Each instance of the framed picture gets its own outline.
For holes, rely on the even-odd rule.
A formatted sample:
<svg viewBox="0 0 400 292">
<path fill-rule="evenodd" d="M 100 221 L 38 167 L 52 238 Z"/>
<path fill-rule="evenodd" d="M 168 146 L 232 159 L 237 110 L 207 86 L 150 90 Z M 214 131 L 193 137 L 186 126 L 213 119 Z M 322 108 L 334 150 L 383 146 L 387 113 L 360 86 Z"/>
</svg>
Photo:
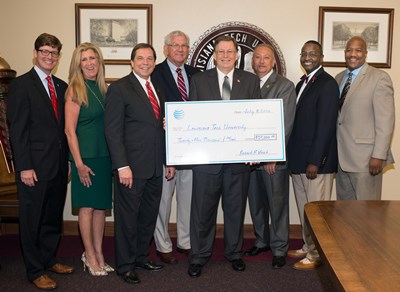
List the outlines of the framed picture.
<svg viewBox="0 0 400 292">
<path fill-rule="evenodd" d="M 129 64 L 131 51 L 137 43 L 152 43 L 152 4 L 89 4 L 75 3 L 75 10 L 76 34 L 76 46 L 83 42 L 90 42 L 96 44 L 101 48 L 106 64 Z"/>
<path fill-rule="evenodd" d="M 105 78 L 105 81 L 107 85 L 109 85 L 115 81 L 119 79 L 117 78 Z"/>
<path fill-rule="evenodd" d="M 323 47 L 324 55 L 324 66 L 336 67 L 345 66 L 344 55 L 344 51 L 347 40 L 354 36 L 361 36 L 367 42 L 368 50 L 367 62 L 374 67 L 387 68 L 391 68 L 391 62 L 393 33 L 394 9 L 384 8 L 361 8 L 339 7 L 319 7 L 319 41 Z"/>
</svg>

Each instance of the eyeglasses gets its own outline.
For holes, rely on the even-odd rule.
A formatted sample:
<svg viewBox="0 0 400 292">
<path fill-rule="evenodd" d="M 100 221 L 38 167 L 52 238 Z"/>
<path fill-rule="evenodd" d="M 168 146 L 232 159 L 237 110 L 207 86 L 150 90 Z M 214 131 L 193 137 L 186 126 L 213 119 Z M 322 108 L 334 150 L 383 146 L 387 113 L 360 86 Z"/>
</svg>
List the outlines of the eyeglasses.
<svg viewBox="0 0 400 292">
<path fill-rule="evenodd" d="M 174 43 L 167 45 L 171 47 L 174 49 L 185 49 L 189 48 L 189 46 L 185 44 L 181 45 Z"/>
<path fill-rule="evenodd" d="M 42 55 L 47 56 L 48 56 L 50 53 L 52 57 L 57 58 L 59 57 L 60 53 L 57 51 L 52 51 L 41 49 L 36 50 L 40 52 L 41 52 Z"/>
<path fill-rule="evenodd" d="M 300 53 L 301 58 L 302 57 L 306 57 L 309 56 L 311 58 L 315 58 L 320 56 L 322 55 L 314 52 L 306 53 L 308 52 L 304 52 Z"/>
<path fill-rule="evenodd" d="M 232 55 L 236 53 L 237 52 L 233 50 L 229 50 L 225 51 L 223 50 L 220 50 L 216 51 L 216 54 L 220 55 L 224 55 L 226 54 L 228 55 Z"/>
</svg>

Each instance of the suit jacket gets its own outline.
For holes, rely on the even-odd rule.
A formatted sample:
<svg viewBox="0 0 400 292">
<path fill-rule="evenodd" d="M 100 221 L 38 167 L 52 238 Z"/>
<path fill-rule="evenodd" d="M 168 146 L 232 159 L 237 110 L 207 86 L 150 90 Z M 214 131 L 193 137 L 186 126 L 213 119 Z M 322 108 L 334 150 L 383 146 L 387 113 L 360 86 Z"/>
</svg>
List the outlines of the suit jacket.
<svg viewBox="0 0 400 292">
<path fill-rule="evenodd" d="M 350 87 L 338 118 L 338 126 L 337 133 L 339 162 L 342 169 L 348 172 L 369 172 L 369 161 L 371 157 L 381 159 L 388 163 L 394 162 L 390 148 L 391 141 L 394 129 L 395 119 L 394 94 L 392 81 L 389 75 L 385 72 L 370 66 L 366 62 Z M 336 79 L 339 85 L 345 76 L 346 70 L 336 75 Z"/>
<path fill-rule="evenodd" d="M 164 95 L 166 102 L 182 102 L 181 94 L 179 90 L 176 82 L 168 64 L 166 59 L 156 66 L 151 76 L 152 82 L 157 84 Z M 191 77 L 195 74 L 201 72 L 198 68 L 184 64 L 184 66 L 190 85 Z M 177 169 L 188 169 L 191 167 L 187 165 L 185 166 L 177 166 Z M 166 153 L 163 153 L 163 157 L 166 157 Z M 189 88 L 187 89 L 188 93 L 189 93 Z"/>
<path fill-rule="evenodd" d="M 16 172 L 19 174 L 22 170 L 34 169 L 39 180 L 52 180 L 61 170 L 61 174 L 66 177 L 68 174 L 68 149 L 66 137 L 64 131 L 64 96 L 68 85 L 63 81 L 52 75 L 52 77 L 57 96 L 58 112 L 58 120 L 56 119 L 50 98 L 34 68 L 23 75 L 13 80 L 10 85 L 7 116 L 9 121 L 10 135 Z"/>
<path fill-rule="evenodd" d="M 164 110 L 164 97 L 154 83 L 153 84 L 160 102 L 160 118 L 156 119 L 149 99 L 147 94 L 134 74 L 130 74 L 112 83 L 109 87 L 106 95 L 105 118 L 105 133 L 111 156 L 113 169 L 116 170 L 121 167 L 126 166 L 130 166 L 134 178 L 148 179 L 154 176 L 162 176 L 164 137 L 163 122 Z"/>
<path fill-rule="evenodd" d="M 191 80 L 189 100 L 192 101 L 222 100 L 219 86 L 217 69 L 213 68 L 193 76 Z M 256 99 L 260 98 L 260 82 L 257 76 L 249 72 L 237 69 L 234 69 L 232 87 L 230 100 Z M 222 164 L 216 164 L 212 165 L 198 165 L 193 167 L 193 170 L 201 171 L 213 174 L 216 174 L 220 172 L 222 168 Z M 231 167 L 233 173 L 245 172 L 250 170 L 249 166 L 242 164 L 232 164 Z"/>
<path fill-rule="evenodd" d="M 162 89 L 165 96 L 165 101 L 168 102 L 178 101 L 182 101 L 181 95 L 177 86 L 176 83 L 166 59 L 164 61 L 157 65 L 154 70 L 151 77 L 153 82 L 158 84 Z M 195 74 L 201 72 L 199 69 L 185 64 L 184 66 L 190 85 L 191 77 Z"/>
<path fill-rule="evenodd" d="M 313 164 L 319 167 L 318 173 L 332 173 L 337 171 L 336 123 L 337 119 L 339 95 L 339 89 L 335 79 L 321 68 L 315 74 L 311 80 L 309 80 L 297 103 L 295 119 L 292 131 L 287 149 L 289 168 L 292 172 L 297 174 L 306 172 L 307 164 Z M 298 93 L 304 81 L 300 81 L 296 87 L 296 93 Z"/>
<path fill-rule="evenodd" d="M 274 71 L 264 84 L 261 89 L 261 98 L 266 99 L 282 99 L 283 101 L 284 118 L 285 136 L 285 145 L 287 145 L 292 129 L 295 115 L 296 107 L 296 94 L 294 84 L 286 78 L 282 76 L 275 72 Z M 277 165 L 277 169 L 285 167 L 287 163 L 283 162 L 282 163 L 278 162 Z"/>
</svg>

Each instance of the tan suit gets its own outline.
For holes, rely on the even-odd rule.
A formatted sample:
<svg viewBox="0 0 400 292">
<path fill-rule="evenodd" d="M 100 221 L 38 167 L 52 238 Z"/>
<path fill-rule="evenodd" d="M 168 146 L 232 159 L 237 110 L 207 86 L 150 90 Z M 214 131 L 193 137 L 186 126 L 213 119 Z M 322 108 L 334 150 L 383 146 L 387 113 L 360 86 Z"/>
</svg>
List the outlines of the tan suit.
<svg viewBox="0 0 400 292">
<path fill-rule="evenodd" d="M 391 152 L 390 146 L 394 128 L 395 116 L 393 84 L 389 75 L 385 72 L 370 66 L 366 62 L 351 85 L 341 110 L 338 117 L 337 136 L 339 164 L 340 168 L 338 178 L 340 184 L 340 172 L 356 173 L 360 173 L 368 179 L 369 163 L 371 157 L 383 160 L 383 165 L 394 162 Z M 339 85 L 343 83 L 347 70 L 344 70 L 335 77 Z M 362 192 L 356 188 L 355 191 L 357 200 L 363 197 L 357 197 Z M 370 181 L 375 177 L 370 175 Z"/>
<path fill-rule="evenodd" d="M 390 145 L 394 128 L 395 116 L 393 85 L 390 76 L 385 72 L 365 64 L 351 85 L 342 108 L 338 117 L 337 138 L 338 146 L 339 162 L 342 169 L 347 172 L 368 172 L 369 168 L 369 160 L 372 157 L 384 160 L 389 164 L 394 162 L 390 149 Z M 342 84 L 346 70 L 337 75 L 336 79 L 339 85 Z"/>
</svg>

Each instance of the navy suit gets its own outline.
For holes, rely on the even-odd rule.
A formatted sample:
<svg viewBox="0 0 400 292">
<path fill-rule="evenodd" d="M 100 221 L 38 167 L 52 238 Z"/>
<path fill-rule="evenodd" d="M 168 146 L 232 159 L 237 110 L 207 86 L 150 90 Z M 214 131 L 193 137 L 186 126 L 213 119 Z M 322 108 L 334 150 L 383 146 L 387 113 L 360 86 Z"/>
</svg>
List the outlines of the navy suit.
<svg viewBox="0 0 400 292">
<path fill-rule="evenodd" d="M 62 218 L 66 194 L 68 170 L 68 149 L 66 137 L 64 133 L 64 95 L 68 85 L 62 80 L 52 76 L 57 97 L 58 113 L 58 121 L 56 118 L 49 95 L 34 68 L 30 71 L 12 81 L 10 87 L 7 115 L 10 127 L 10 135 L 16 171 L 20 215 L 19 220 L 21 245 L 24 257 L 28 279 L 32 281 L 46 273 L 46 269 L 52 267 L 56 262 L 56 251 L 61 236 Z M 34 169 L 38 180 L 32 188 L 22 182 L 20 177 L 21 171 Z"/>
<path fill-rule="evenodd" d="M 116 253 L 116 271 L 121 274 L 134 269 L 136 263 L 146 263 L 148 259 L 149 249 L 155 226 L 160 202 L 162 185 L 164 134 L 162 123 L 164 112 L 164 105 L 162 93 L 155 87 L 160 103 L 160 118 L 156 119 L 152 106 L 146 92 L 135 75 L 132 73 L 112 83 L 108 89 L 106 97 L 105 118 L 105 133 L 112 161 L 112 166 L 115 174 L 114 187 L 115 231 Z M 132 172 L 133 180 L 133 185 L 131 189 L 121 184 L 118 177 L 118 168 L 129 166 Z"/>
<path fill-rule="evenodd" d="M 158 84 L 162 89 L 165 96 L 165 101 L 167 102 L 182 101 L 181 95 L 179 91 L 170 69 L 168 65 L 167 60 L 164 61 L 157 65 L 154 70 L 151 76 L 153 82 Z M 201 72 L 199 69 L 185 64 L 184 65 L 185 70 L 190 83 L 192 76 L 197 73 Z"/>
<path fill-rule="evenodd" d="M 309 230 L 304 221 L 304 206 L 307 202 L 325 200 L 329 200 L 331 196 L 331 192 L 333 184 L 333 178 L 338 166 L 338 159 L 336 137 L 336 124 L 338 111 L 339 97 L 339 88 L 334 78 L 326 73 L 322 67 L 310 78 L 304 90 L 298 98 L 294 124 L 287 148 L 288 164 L 292 174 L 292 181 L 299 214 L 302 225 L 303 237 L 305 243 L 302 250 L 307 253 L 307 259 L 315 261 L 319 260 L 319 256 Z M 307 169 L 310 164 L 310 170 L 314 169 L 313 165 L 318 167 L 316 178 L 310 178 Z M 296 87 L 297 96 L 305 81 L 300 81 Z"/>
<path fill-rule="evenodd" d="M 319 167 L 318 172 L 321 174 L 337 172 L 338 158 L 336 140 L 336 123 L 338 110 L 339 90 L 335 79 L 322 68 L 315 73 L 311 81 L 310 79 L 297 103 L 296 110 L 295 119 L 287 150 L 289 168 L 292 172 L 297 174 L 306 172 L 307 164 L 313 164 Z M 300 81 L 296 87 L 296 93 L 298 93 L 304 81 Z"/>
</svg>

